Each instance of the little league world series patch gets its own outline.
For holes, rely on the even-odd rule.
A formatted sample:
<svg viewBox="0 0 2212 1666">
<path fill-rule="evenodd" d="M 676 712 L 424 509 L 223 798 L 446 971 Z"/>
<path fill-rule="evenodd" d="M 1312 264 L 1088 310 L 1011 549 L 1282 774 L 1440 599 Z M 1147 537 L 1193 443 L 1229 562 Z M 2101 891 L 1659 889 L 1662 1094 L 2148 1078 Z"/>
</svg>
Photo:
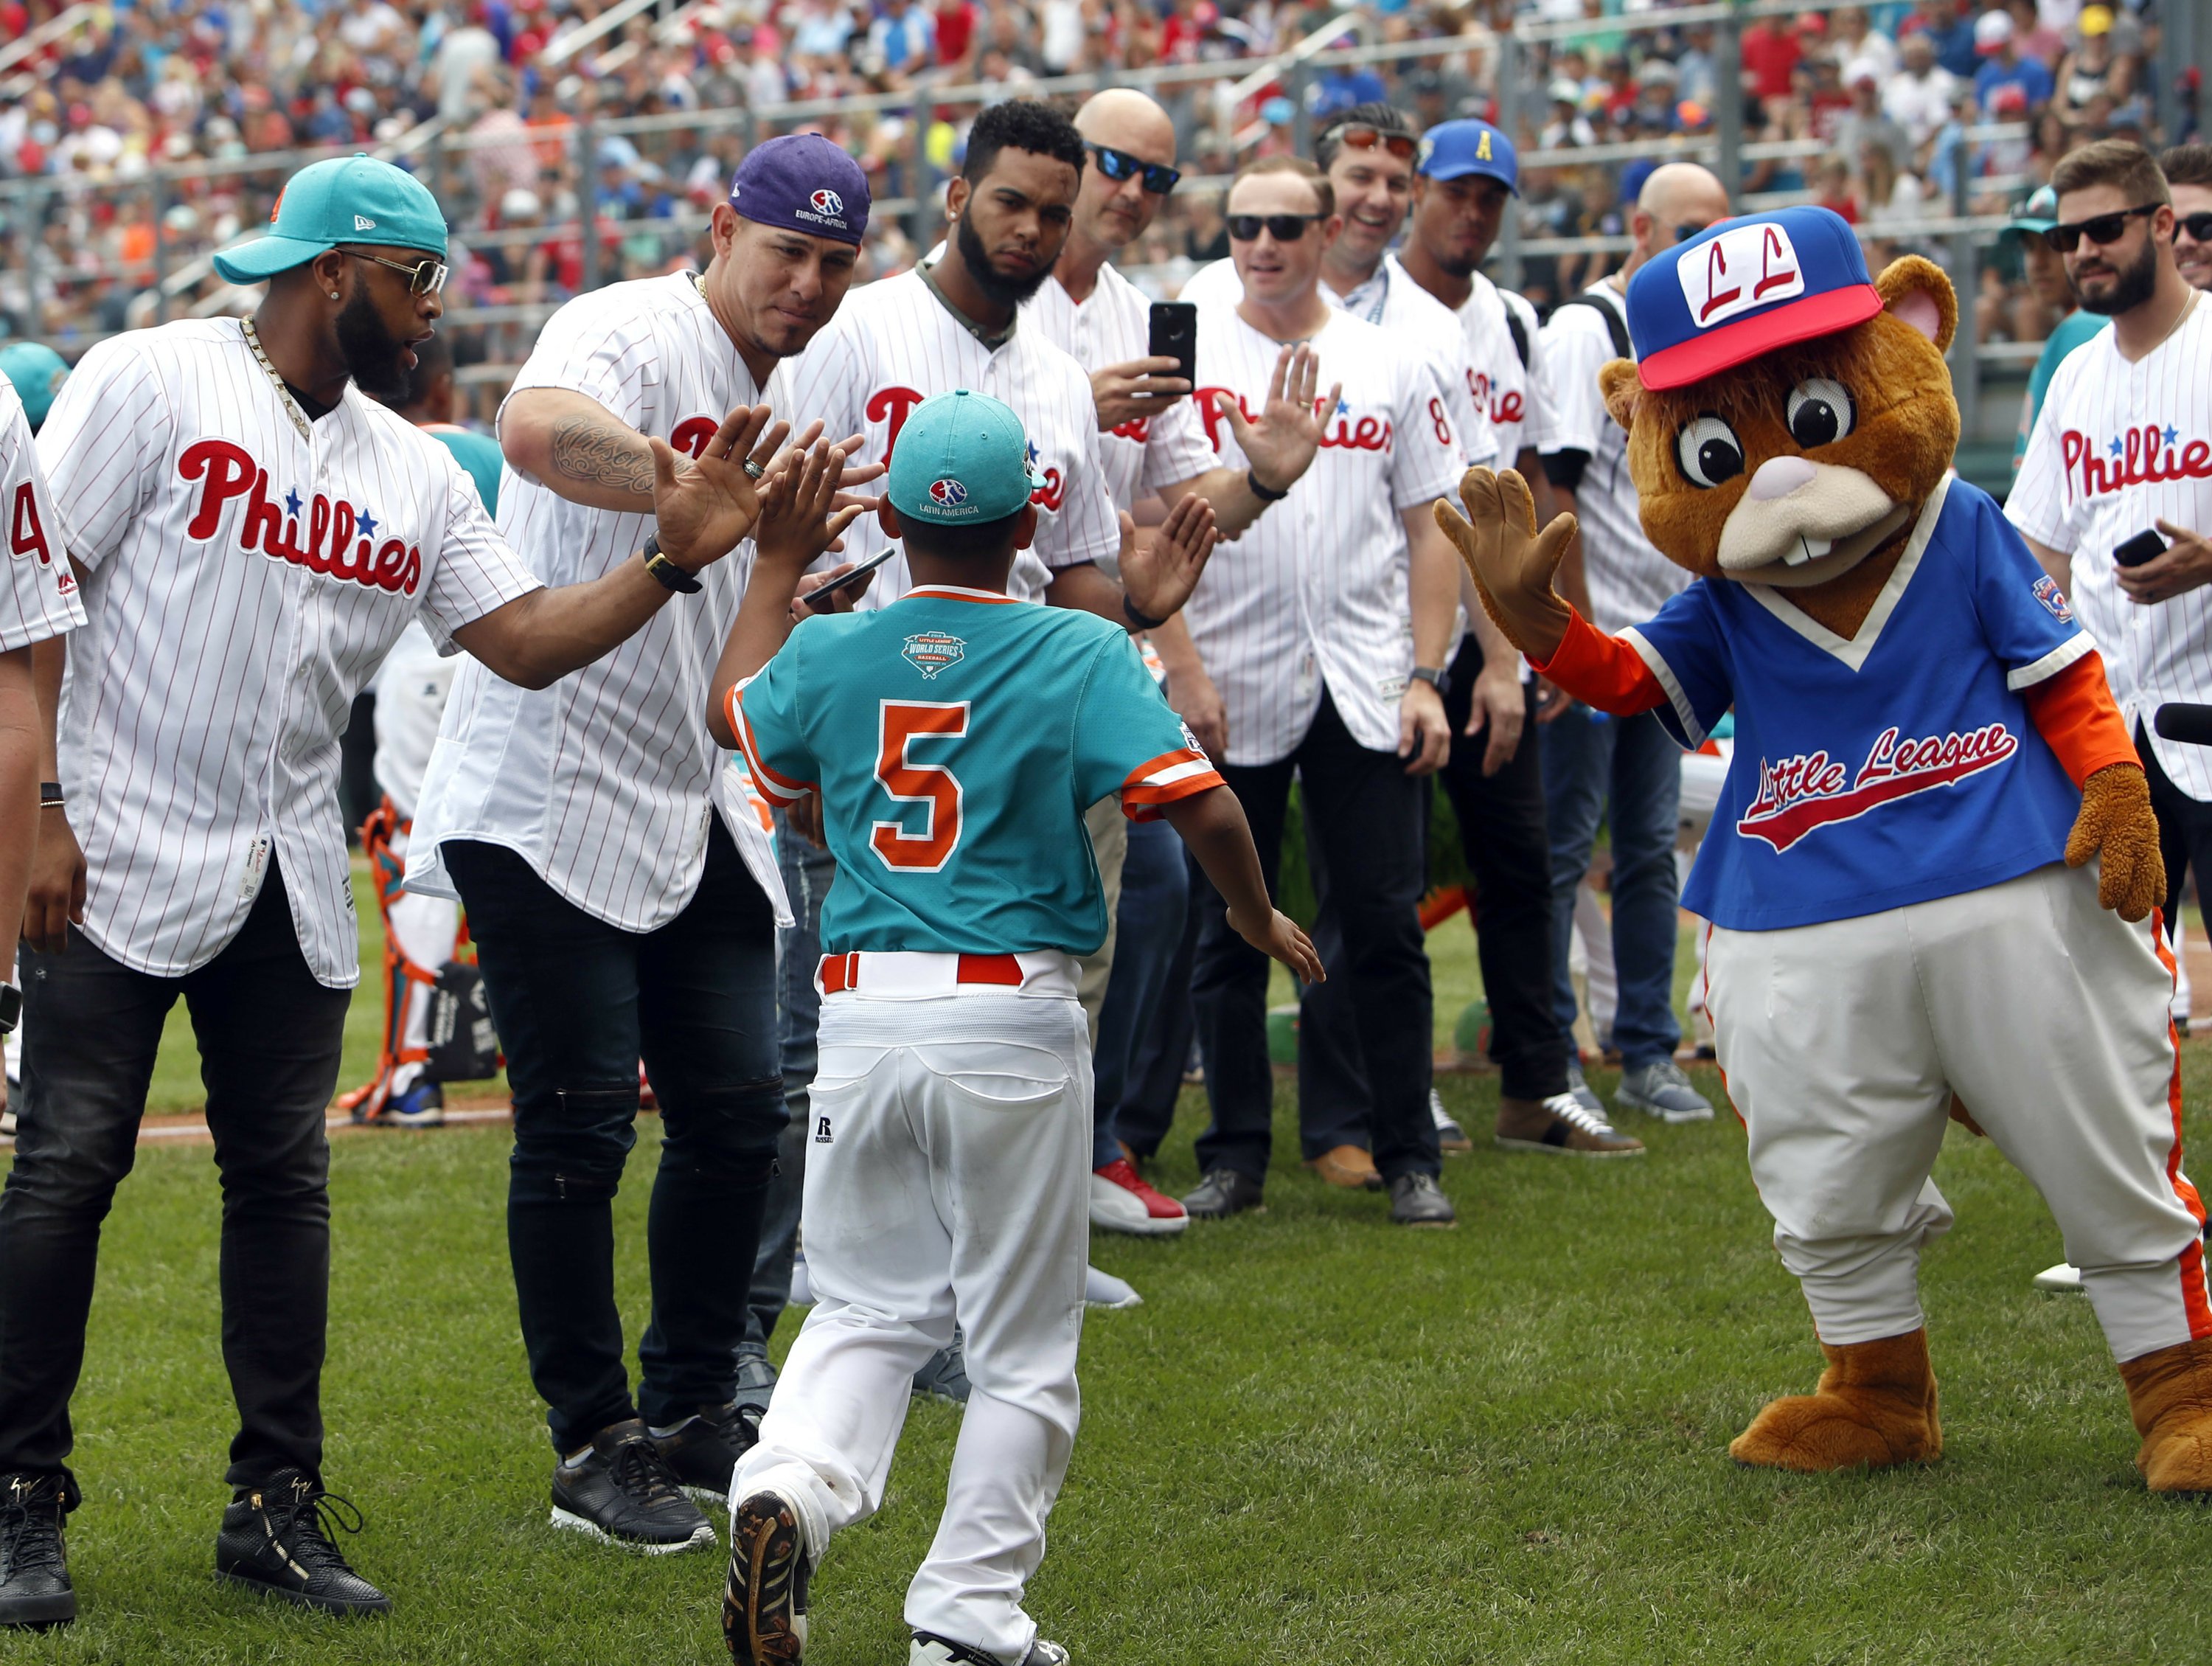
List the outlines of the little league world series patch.
<svg viewBox="0 0 2212 1666">
<path fill-rule="evenodd" d="M 933 679 L 939 672 L 964 658 L 965 640 L 943 632 L 931 631 L 916 634 L 905 638 L 902 650 L 902 656 L 920 670 L 926 679 Z"/>
</svg>

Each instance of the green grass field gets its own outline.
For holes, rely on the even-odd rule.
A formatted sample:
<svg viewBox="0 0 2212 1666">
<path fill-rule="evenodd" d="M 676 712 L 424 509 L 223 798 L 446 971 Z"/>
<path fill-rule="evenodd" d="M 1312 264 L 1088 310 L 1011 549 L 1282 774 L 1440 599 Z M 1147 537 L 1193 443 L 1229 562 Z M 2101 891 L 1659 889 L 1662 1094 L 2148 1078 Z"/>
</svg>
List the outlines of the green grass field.
<svg viewBox="0 0 2212 1666">
<path fill-rule="evenodd" d="M 2207 1508 L 2147 1495 L 2135 1474 L 2124 1399 L 2085 1302 L 2027 1288 L 2060 1247 L 2039 1201 L 1986 1146 L 1954 1129 L 1938 1173 L 1960 1225 L 1928 1256 L 1925 1282 L 1946 1413 L 1947 1456 L 1926 1472 L 1810 1479 L 1735 1469 L 1723 1446 L 1771 1393 L 1809 1386 L 1820 1364 L 1799 1297 L 1773 1256 L 1733 1119 L 1680 1130 L 1637 1124 L 1653 1150 L 1640 1162 L 1582 1164 L 1483 1151 L 1446 1164 L 1462 1225 L 1447 1235 L 1389 1229 L 1380 1199 L 1329 1191 L 1298 1170 L 1285 1091 L 1268 1211 L 1161 1243 L 1101 1237 L 1093 1256 L 1145 1293 L 1143 1308 L 1091 1316 L 1083 1356 L 1085 1421 L 1031 1608 L 1080 1662 L 1179 1666 L 1287 1662 L 2104 1663 L 2203 1659 L 2212 1622 L 2191 1597 L 2212 1547 Z M 550 1456 L 523 1365 L 502 1237 L 503 1130 L 345 1138 L 335 1145 L 336 1268 L 327 1399 L 330 1483 L 362 1505 L 368 1528 L 349 1548 L 399 1604 L 387 1620 L 341 1625 L 272 1610 L 215 1585 L 210 1566 L 231 1416 L 215 1327 L 216 1195 L 205 1147 L 145 1150 L 109 1224 L 77 1426 L 85 1500 L 70 1537 L 84 1619 L 68 1633 L 0 1639 L 0 1658 L 131 1663 L 712 1663 L 720 1554 L 635 1560 L 550 1530 L 543 1489 Z M 902 1666 L 902 1590 L 932 1531 L 959 1414 L 916 1406 L 884 1512 L 841 1539 L 814 1584 L 817 1666 Z M 642 1219 L 651 1139 L 620 1199 L 623 1288 L 633 1339 L 643 1316 Z M 1189 1143 L 1204 1114 L 1189 1095 L 1160 1180 L 1172 1190 L 1195 1182 Z M 1495 1078 L 1449 1077 L 1442 1091 L 1478 1130 L 1494 1106 Z M 1438 933 L 1440 984 L 1471 963 L 1463 921 Z M 2190 1049 L 2191 1122 L 2212 1080 L 2212 1050 Z"/>
</svg>

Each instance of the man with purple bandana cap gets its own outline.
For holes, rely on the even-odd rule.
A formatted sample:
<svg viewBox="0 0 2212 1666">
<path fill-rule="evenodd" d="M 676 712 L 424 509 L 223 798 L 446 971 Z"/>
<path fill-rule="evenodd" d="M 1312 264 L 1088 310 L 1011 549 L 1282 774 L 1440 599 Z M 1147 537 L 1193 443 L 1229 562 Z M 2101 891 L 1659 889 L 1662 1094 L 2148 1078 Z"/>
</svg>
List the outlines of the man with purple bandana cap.
<svg viewBox="0 0 2212 1666">
<path fill-rule="evenodd" d="M 713 1545 L 715 1532 L 688 1496 L 720 1499 L 756 1424 L 737 1404 L 737 1365 L 762 1217 L 786 1119 L 775 1004 L 776 928 L 792 918 L 763 806 L 705 727 L 706 690 L 750 573 L 752 544 L 695 575 L 655 562 L 674 599 L 620 650 L 552 688 L 535 692 L 465 670 L 457 678 L 411 830 L 407 886 L 465 903 L 516 1104 L 507 1226 L 525 1347 L 558 1456 L 551 1483 L 551 1523 L 621 1548 L 652 1553 Z M 575 298 L 549 320 L 500 413 L 501 529 L 537 574 L 593 575 L 649 548 L 655 466 L 686 468 L 732 406 L 768 406 L 775 418 L 745 465 L 758 479 L 796 418 L 781 361 L 802 350 L 843 301 L 867 222 L 869 188 L 854 160 L 819 135 L 793 135 L 754 148 L 713 217 L 707 269 L 620 283 Z M 635 1138 L 641 1064 L 659 1109 L 664 1143 L 646 1225 L 653 1302 L 633 1396 L 614 1291 L 612 1201 Z M 821 554 L 827 532 L 772 506 L 755 531 L 763 543 Z M 830 468 L 839 462 L 809 429 L 795 436 Z"/>
</svg>

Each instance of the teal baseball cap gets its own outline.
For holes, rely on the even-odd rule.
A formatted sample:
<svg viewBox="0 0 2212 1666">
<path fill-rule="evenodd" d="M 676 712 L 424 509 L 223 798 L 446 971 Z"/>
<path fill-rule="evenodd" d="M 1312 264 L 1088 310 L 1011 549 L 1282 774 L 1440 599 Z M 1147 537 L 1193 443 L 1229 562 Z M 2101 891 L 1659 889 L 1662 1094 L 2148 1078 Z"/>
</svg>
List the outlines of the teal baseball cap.
<svg viewBox="0 0 2212 1666">
<path fill-rule="evenodd" d="M 28 424 L 34 433 L 41 425 L 69 373 L 67 363 L 50 347 L 33 341 L 18 341 L 0 348 L 0 374 L 12 385 L 22 404 Z"/>
<path fill-rule="evenodd" d="M 314 162 L 292 176 L 280 193 L 268 231 L 259 238 L 215 254 L 212 263 L 223 279 L 234 283 L 252 283 L 304 264 L 343 242 L 416 248 L 443 258 L 448 249 L 446 219 L 429 188 L 403 169 L 363 154 Z"/>
<path fill-rule="evenodd" d="M 982 524 L 1014 515 L 1045 481 L 1031 465 L 1032 451 L 1018 416 L 1009 406 L 991 397 L 963 389 L 929 398 L 915 408 L 900 429 L 889 470 L 887 491 L 898 515 L 940 525 Z"/>
<path fill-rule="evenodd" d="M 2049 185 L 2040 185 L 2028 196 L 2013 217 L 2001 228 L 2000 236 L 2009 234 L 2039 237 L 2057 223 L 2057 199 L 2056 191 Z"/>
</svg>

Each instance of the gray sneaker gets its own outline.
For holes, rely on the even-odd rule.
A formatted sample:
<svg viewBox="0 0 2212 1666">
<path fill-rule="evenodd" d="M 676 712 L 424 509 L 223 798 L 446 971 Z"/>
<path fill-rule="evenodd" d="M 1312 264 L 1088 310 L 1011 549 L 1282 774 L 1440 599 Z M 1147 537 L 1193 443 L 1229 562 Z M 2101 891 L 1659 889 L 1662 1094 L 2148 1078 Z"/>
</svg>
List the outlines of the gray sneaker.
<svg viewBox="0 0 2212 1666">
<path fill-rule="evenodd" d="M 1456 1225 L 1455 1211 L 1433 1177 L 1417 1171 L 1400 1176 L 1391 1185 L 1391 1220 L 1399 1225 L 1426 1228 L 1449 1228 Z"/>
<path fill-rule="evenodd" d="M 1712 1120 L 1712 1105 L 1697 1091 L 1681 1070 L 1671 1059 L 1662 1059 L 1624 1073 L 1615 1099 L 1620 1106 L 1638 1110 L 1673 1125 Z"/>
<path fill-rule="evenodd" d="M 1579 1061 L 1571 1057 L 1566 1066 L 1567 1090 L 1586 1111 L 1601 1123 L 1607 1121 L 1607 1107 L 1593 1088 L 1588 1084 Z"/>
<path fill-rule="evenodd" d="M 764 1351 L 749 1343 L 741 1345 L 738 1352 L 738 1367 L 734 1398 L 737 1406 L 752 1411 L 756 1423 L 771 1402 L 777 1376 L 776 1369 L 769 1362 Z"/>
</svg>

